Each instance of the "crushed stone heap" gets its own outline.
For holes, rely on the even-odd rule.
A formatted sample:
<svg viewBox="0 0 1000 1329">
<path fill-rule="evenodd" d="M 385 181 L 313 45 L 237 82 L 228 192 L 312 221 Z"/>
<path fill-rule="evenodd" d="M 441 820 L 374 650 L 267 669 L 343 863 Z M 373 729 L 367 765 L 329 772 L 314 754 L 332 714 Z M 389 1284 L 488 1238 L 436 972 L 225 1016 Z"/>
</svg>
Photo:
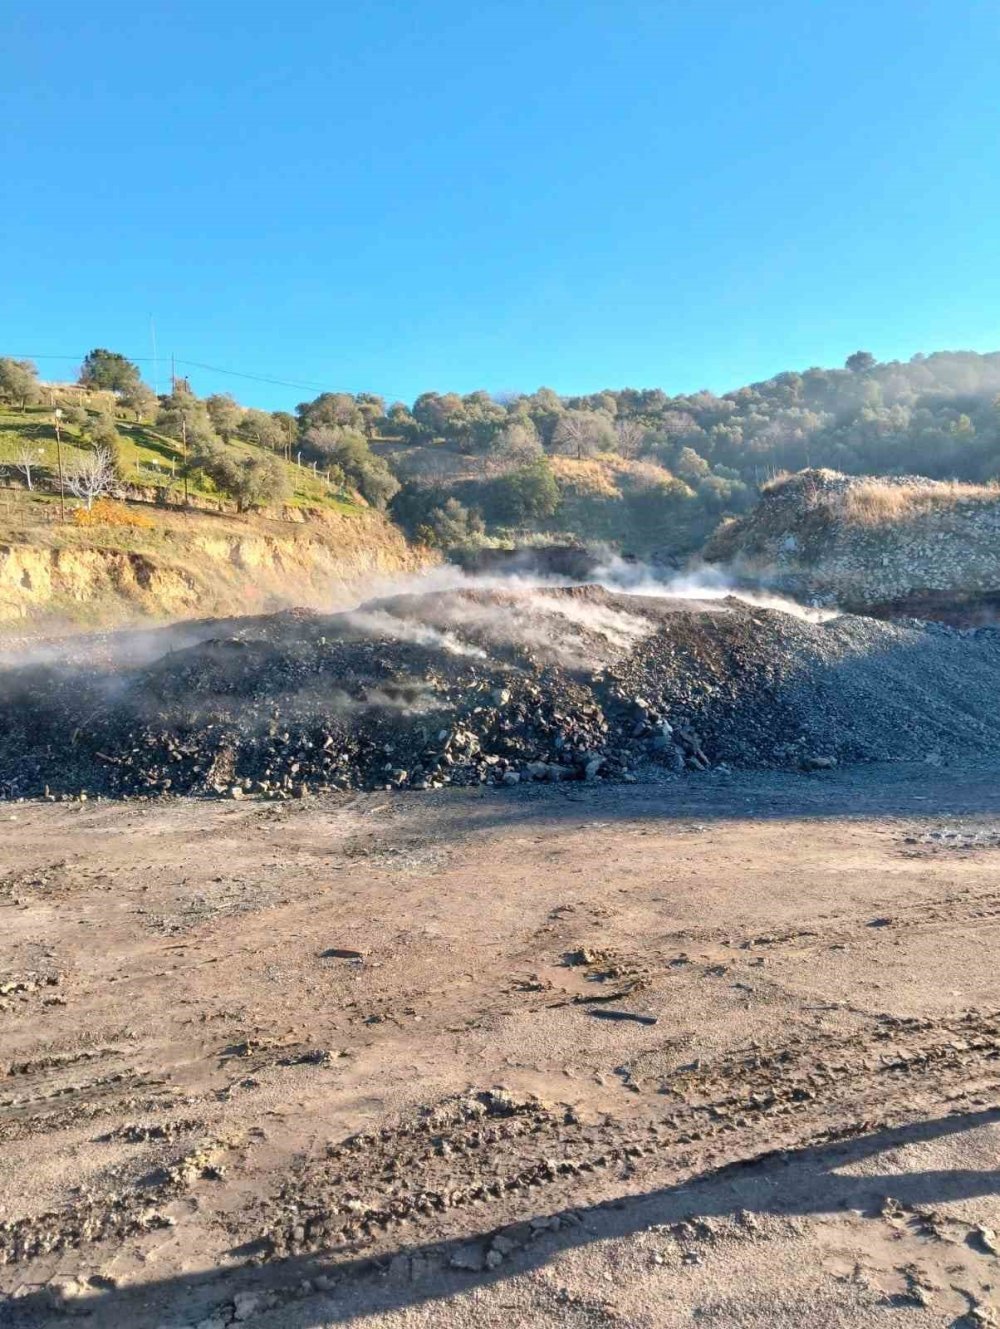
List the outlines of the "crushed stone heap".
<svg viewBox="0 0 1000 1329">
<path fill-rule="evenodd" d="M 919 476 L 850 476 L 815 468 L 777 479 L 765 486 L 760 501 L 745 516 L 723 523 L 706 544 L 704 556 L 710 563 L 723 564 L 735 575 L 795 597 L 876 616 L 934 618 L 958 627 L 1000 623 L 1000 487 L 929 480 Z"/>
<path fill-rule="evenodd" d="M 169 633 L 157 658 L 114 664 L 64 658 L 0 672 L 0 792 L 9 797 L 70 794 L 253 793 L 283 798 L 322 788 L 429 787 L 536 780 L 626 778 L 638 773 L 672 775 L 714 767 L 818 767 L 880 760 L 970 761 L 1000 753 L 1000 631 L 842 616 L 822 622 L 730 598 L 710 603 L 610 591 L 599 587 L 473 587 L 399 596 L 328 616 L 297 611 L 215 623 L 208 638 L 168 651 Z"/>
</svg>

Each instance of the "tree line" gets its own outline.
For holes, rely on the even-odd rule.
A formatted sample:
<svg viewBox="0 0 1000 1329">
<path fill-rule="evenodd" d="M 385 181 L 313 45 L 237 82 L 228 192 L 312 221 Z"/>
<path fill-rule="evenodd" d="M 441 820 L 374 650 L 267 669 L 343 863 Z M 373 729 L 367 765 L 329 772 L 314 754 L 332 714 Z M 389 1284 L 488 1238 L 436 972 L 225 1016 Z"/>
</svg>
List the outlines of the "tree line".
<svg viewBox="0 0 1000 1329">
<path fill-rule="evenodd" d="M 118 410 L 149 421 L 179 444 L 185 466 L 198 470 L 242 505 L 253 506 L 279 496 L 288 479 L 276 458 L 311 466 L 390 512 L 409 531 L 443 544 L 473 537 L 485 527 L 539 523 L 552 519 L 562 499 L 552 459 L 614 458 L 631 465 L 637 512 L 687 504 L 714 521 L 751 503 L 761 483 L 779 471 L 818 465 L 856 474 L 920 474 L 973 481 L 993 479 L 1000 473 L 1000 353 L 940 352 L 882 364 L 864 350 L 849 356 L 843 368 L 788 372 L 719 396 L 707 390 L 672 396 L 659 389 L 622 388 L 567 398 L 544 386 L 531 393 L 422 393 L 410 404 L 368 393 L 326 392 L 288 412 L 246 407 L 224 392 L 199 399 L 185 379 L 174 379 L 169 393 L 157 398 L 131 360 L 100 347 L 83 358 L 79 385 L 110 395 Z M 406 449 L 452 454 L 479 468 L 479 480 L 462 484 L 407 473 Z M 21 410 L 42 397 L 37 372 L 29 362 L 0 358 L 0 397 Z M 95 446 L 114 448 L 115 421 L 108 416 L 87 421 Z M 225 445 L 235 439 L 255 445 L 255 455 L 238 459 Z M 391 442 L 399 449 L 395 456 L 378 445 Z"/>
</svg>

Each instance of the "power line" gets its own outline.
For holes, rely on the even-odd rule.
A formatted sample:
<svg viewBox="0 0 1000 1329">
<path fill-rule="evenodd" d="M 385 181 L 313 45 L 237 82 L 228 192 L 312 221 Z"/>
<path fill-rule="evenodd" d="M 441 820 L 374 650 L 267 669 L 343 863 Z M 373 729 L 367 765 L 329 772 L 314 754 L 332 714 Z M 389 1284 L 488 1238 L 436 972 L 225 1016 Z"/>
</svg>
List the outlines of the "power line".
<svg viewBox="0 0 1000 1329">
<path fill-rule="evenodd" d="M 185 366 L 202 369 L 215 373 L 262 382 L 274 385 L 308 389 L 325 390 L 322 384 L 286 380 L 227 369 L 217 366 L 178 358 L 177 363 Z M 85 357 L 78 355 L 24 354 L 11 357 L 16 359 L 43 360 L 57 360 L 81 362 Z M 134 363 L 146 364 L 151 363 L 156 364 L 156 358 L 149 356 L 129 356 L 125 357 Z"/>
<path fill-rule="evenodd" d="M 279 386 L 318 391 L 330 391 L 330 385 L 311 382 L 293 381 L 228 369 L 204 363 L 177 358 L 177 364 L 224 375 Z M 12 356 L 16 359 L 41 360 L 59 360 L 80 362 L 85 358 L 79 355 L 23 354 Z M 127 356 L 133 363 L 146 364 L 156 364 L 156 358 L 148 356 Z"/>
<path fill-rule="evenodd" d="M 179 358 L 178 363 L 188 366 L 226 375 L 274 385 L 306 389 L 314 389 L 320 391 L 329 390 L 329 386 L 314 383 L 290 381 L 238 371 L 229 370 L 199 362 L 189 361 Z"/>
<path fill-rule="evenodd" d="M 176 363 L 191 368 L 198 368 L 210 372 L 271 385 L 324 392 L 333 390 L 329 383 L 323 384 L 313 382 L 293 381 L 228 369 L 203 363 L 177 358 Z M 10 358 L 35 361 L 48 360 L 74 361 L 80 363 L 85 357 L 80 355 L 30 354 L 18 354 Z M 138 364 L 153 364 L 155 369 L 157 358 L 150 356 L 128 356 L 127 359 Z M 382 393 L 386 399 L 402 399 L 401 394 Z"/>
</svg>

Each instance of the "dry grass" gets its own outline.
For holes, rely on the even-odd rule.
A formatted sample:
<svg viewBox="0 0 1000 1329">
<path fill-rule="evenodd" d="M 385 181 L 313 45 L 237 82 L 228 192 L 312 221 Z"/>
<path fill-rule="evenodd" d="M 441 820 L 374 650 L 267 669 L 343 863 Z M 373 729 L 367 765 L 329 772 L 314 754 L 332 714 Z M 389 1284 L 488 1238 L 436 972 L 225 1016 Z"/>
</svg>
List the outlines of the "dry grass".
<svg viewBox="0 0 1000 1329">
<path fill-rule="evenodd" d="M 578 493 L 609 498 L 621 498 L 621 492 L 615 482 L 614 471 L 608 463 L 599 458 L 590 458 L 578 459 L 562 456 L 552 456 L 551 461 L 553 471 L 558 481 L 563 485 L 572 486 Z"/>
<path fill-rule="evenodd" d="M 82 507 L 74 510 L 71 519 L 77 526 L 96 526 L 103 525 L 152 530 L 155 526 L 153 519 L 146 514 L 130 508 L 123 503 L 108 499 L 98 499 L 90 509 Z"/>
<path fill-rule="evenodd" d="M 810 468 L 804 471 L 779 470 L 760 486 L 760 493 L 765 494 L 777 494 L 790 487 L 805 489 L 807 485 L 813 491 L 818 492 L 824 483 L 843 479 L 842 473 L 826 468 Z"/>
<path fill-rule="evenodd" d="M 902 523 L 924 513 L 947 511 L 969 503 L 997 503 L 1000 499 L 1000 487 L 993 485 L 977 485 L 959 482 L 887 485 L 874 481 L 863 481 L 852 485 L 838 496 L 837 506 L 841 517 L 850 524 L 871 527 Z"/>
<path fill-rule="evenodd" d="M 673 478 L 672 473 L 655 463 L 643 460 L 628 460 L 609 453 L 594 457 L 579 459 L 556 455 L 551 458 L 552 469 L 560 483 L 572 487 L 578 494 L 619 500 L 625 492 L 670 482 Z"/>
<path fill-rule="evenodd" d="M 795 478 L 795 473 L 787 470 L 782 470 L 777 472 L 766 481 L 760 485 L 760 490 L 761 494 L 775 494 L 780 492 L 787 486 L 789 482 Z"/>
</svg>

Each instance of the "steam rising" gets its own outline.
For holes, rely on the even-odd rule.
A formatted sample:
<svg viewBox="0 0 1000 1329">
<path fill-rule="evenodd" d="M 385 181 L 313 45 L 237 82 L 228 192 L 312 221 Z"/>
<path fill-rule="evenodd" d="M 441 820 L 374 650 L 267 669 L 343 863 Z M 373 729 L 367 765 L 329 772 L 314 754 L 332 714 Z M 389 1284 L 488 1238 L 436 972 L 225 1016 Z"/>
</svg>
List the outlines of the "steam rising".
<svg viewBox="0 0 1000 1329">
<path fill-rule="evenodd" d="M 461 657 L 484 660 L 499 647 L 529 650 L 535 657 L 573 669 L 591 667 L 623 656 L 656 629 L 651 616 L 643 613 L 641 600 L 655 600 L 658 606 L 726 614 L 728 598 L 819 624 L 837 616 L 837 611 L 810 607 L 762 589 L 748 589 L 715 567 L 677 573 L 609 555 L 583 582 L 524 570 L 504 573 L 469 573 L 449 564 L 371 586 L 364 602 L 340 606 L 335 620 L 350 634 L 409 643 Z M 127 630 L 72 637 L 53 642 L 20 643 L 0 652 L 0 668 L 30 665 L 107 668 L 112 674 L 125 668 L 141 666 L 229 631 L 243 635 L 254 628 L 252 620 L 206 620 L 153 629 Z M 636 613 L 579 596 L 553 593 L 587 583 L 636 598 Z"/>
<path fill-rule="evenodd" d="M 702 567 L 688 572 L 675 574 L 665 580 L 658 571 L 645 564 L 633 564 L 614 558 L 597 570 L 594 580 L 609 589 L 624 593 L 685 601 L 708 602 L 731 598 L 759 608 L 777 610 L 808 622 L 823 623 L 839 616 L 840 610 L 809 606 L 769 591 L 748 589 L 740 585 L 724 570 L 712 567 Z"/>
<path fill-rule="evenodd" d="M 421 646 L 439 648 L 451 654 L 485 659 L 487 654 L 482 649 L 464 642 L 452 633 L 440 630 L 432 625 L 400 618 L 382 609 L 361 608 L 343 616 L 343 623 L 364 635 L 376 637 L 388 637 L 395 640 L 408 641 Z"/>
</svg>

